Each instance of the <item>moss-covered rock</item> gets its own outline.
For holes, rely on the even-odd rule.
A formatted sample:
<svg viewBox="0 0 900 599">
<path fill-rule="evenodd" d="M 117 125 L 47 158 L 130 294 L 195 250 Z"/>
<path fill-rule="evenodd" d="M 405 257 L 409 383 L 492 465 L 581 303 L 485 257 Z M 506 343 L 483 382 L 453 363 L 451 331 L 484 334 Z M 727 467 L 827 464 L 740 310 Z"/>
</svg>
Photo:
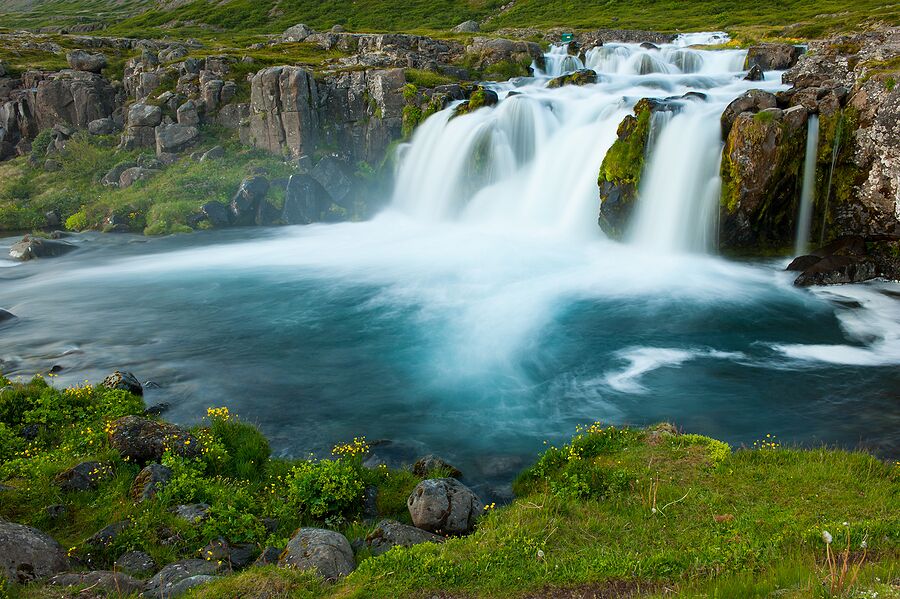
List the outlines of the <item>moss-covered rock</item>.
<svg viewBox="0 0 900 599">
<path fill-rule="evenodd" d="M 471 113 L 480 108 L 496 105 L 499 101 L 498 95 L 494 91 L 478 86 L 471 94 L 468 100 L 457 106 L 454 113 L 454 117 Z"/>
<path fill-rule="evenodd" d="M 800 105 L 784 111 L 773 107 L 756 113 L 746 112 L 737 115 L 727 138 L 721 166 L 722 185 L 720 231 L 720 247 L 731 249 L 778 247 L 788 246 L 793 240 L 797 207 L 801 190 L 807 126 L 807 110 Z"/>
<path fill-rule="evenodd" d="M 572 73 L 551 79 L 547 84 L 547 88 L 557 88 L 569 85 L 575 85 L 582 86 L 597 83 L 598 79 L 597 73 L 591 69 L 582 69 Z"/>
<path fill-rule="evenodd" d="M 634 107 L 634 115 L 627 115 L 618 127 L 616 140 L 608 151 L 601 166 L 598 181 L 601 202 L 598 223 L 605 233 L 612 238 L 621 238 L 629 222 L 636 198 L 638 186 L 644 166 L 649 138 L 652 113 L 661 106 L 656 102 L 646 98 L 639 101 Z"/>
</svg>

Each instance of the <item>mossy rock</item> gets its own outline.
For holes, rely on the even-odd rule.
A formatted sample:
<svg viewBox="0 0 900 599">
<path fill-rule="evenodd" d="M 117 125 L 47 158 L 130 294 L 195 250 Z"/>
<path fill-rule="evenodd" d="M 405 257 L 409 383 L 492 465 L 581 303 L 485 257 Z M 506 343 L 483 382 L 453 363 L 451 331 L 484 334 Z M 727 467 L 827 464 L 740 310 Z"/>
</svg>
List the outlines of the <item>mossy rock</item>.
<svg viewBox="0 0 900 599">
<path fill-rule="evenodd" d="M 492 106 L 496 105 L 499 101 L 498 95 L 493 91 L 480 86 L 471 93 L 468 100 L 457 106 L 454 113 L 454 117 L 456 117 L 471 113 L 480 108 Z"/>
<path fill-rule="evenodd" d="M 572 73 L 552 79 L 547 83 L 547 87 L 553 89 L 562 87 L 568 85 L 575 85 L 580 86 L 598 83 L 598 76 L 596 72 L 590 69 L 582 69 Z"/>
</svg>

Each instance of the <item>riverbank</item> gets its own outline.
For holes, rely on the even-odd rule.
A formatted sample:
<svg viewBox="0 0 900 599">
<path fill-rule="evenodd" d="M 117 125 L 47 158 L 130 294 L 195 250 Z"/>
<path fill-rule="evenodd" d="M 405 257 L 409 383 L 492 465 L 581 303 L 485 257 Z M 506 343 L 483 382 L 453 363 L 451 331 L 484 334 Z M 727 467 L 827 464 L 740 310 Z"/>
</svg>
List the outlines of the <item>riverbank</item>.
<svg viewBox="0 0 900 599">
<path fill-rule="evenodd" d="M 899 466 L 856 451 L 787 448 L 763 433 L 755 445 L 735 450 L 710 438 L 680 433 L 668 424 L 644 429 L 620 429 L 599 424 L 582 427 L 567 445 L 549 448 L 515 483 L 516 498 L 507 506 L 479 503 L 462 484 L 451 482 L 449 465 L 432 462 L 432 471 L 362 466 L 369 445 L 361 438 L 336 446 L 330 460 L 299 460 L 270 457 L 268 443 L 253 425 L 222 408 L 210 407 L 201 425 L 185 430 L 158 420 L 133 391 L 142 391 L 133 377 L 121 376 L 64 390 L 54 389 L 51 376 L 23 383 L 1 380 L 0 519 L 36 527 L 59 542 L 46 541 L 43 566 L 11 568 L 29 585 L 6 585 L 8 595 L 30 597 L 86 596 L 79 589 L 118 594 L 117 587 L 167 596 L 181 581 L 198 597 L 274 597 L 533 596 L 706 596 L 764 596 L 777 589 L 786 597 L 831 596 L 897 596 L 900 522 L 895 507 L 900 484 Z M 291 549 L 297 528 L 331 529 L 342 534 L 346 568 L 333 575 L 338 582 L 325 585 Z M 470 518 L 443 520 L 442 527 L 463 521 L 454 538 L 433 538 L 409 524 L 437 528 L 408 497 L 433 486 L 453 489 L 451 505 L 468 506 Z M 45 578 L 70 569 L 96 574 L 56 579 L 76 585 L 64 589 L 48 586 Z M 828 548 L 836 555 L 838 576 L 829 579 Z M 15 544 L 3 548 L 4 566 L 9 570 Z M 413 541 L 435 541 L 387 551 L 393 541 L 411 545 Z M 838 583 L 844 560 L 849 570 Z M 398 529 L 386 518 L 408 526 Z"/>
</svg>

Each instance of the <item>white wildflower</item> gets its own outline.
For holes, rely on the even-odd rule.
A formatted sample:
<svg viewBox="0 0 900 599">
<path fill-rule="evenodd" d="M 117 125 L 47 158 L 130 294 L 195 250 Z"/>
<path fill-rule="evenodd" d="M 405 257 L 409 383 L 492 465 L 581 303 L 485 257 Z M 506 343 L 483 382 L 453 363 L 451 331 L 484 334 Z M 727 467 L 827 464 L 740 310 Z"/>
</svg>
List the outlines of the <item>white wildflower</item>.
<svg viewBox="0 0 900 599">
<path fill-rule="evenodd" d="M 833 538 L 831 534 L 826 530 L 822 532 L 822 537 L 826 544 L 830 544 L 833 542 Z"/>
</svg>

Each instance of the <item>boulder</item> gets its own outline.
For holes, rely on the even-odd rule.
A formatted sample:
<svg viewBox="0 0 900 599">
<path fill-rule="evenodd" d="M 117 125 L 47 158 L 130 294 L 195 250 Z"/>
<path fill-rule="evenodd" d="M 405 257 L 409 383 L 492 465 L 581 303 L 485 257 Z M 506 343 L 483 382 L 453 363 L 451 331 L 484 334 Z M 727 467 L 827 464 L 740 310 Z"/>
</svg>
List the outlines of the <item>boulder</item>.
<svg viewBox="0 0 900 599">
<path fill-rule="evenodd" d="M 200 559 L 185 559 L 165 566 L 144 585 L 143 596 L 154 598 L 166 598 L 175 596 L 179 592 L 185 592 L 185 588 L 175 588 L 178 583 L 197 576 L 213 576 L 220 570 L 217 562 Z"/>
<path fill-rule="evenodd" d="M 279 566 L 307 570 L 314 570 L 322 577 L 330 581 L 334 581 L 351 573 L 356 566 L 353 550 L 347 538 L 337 532 L 323 529 L 311 528 L 301 528 L 289 541 L 279 561 Z"/>
<path fill-rule="evenodd" d="M 413 466 L 413 473 L 420 478 L 424 478 L 435 472 L 439 472 L 447 476 L 454 478 L 458 478 L 462 477 L 462 472 L 441 458 L 430 454 L 418 459 Z"/>
<path fill-rule="evenodd" d="M 225 157 L 225 150 L 222 146 L 218 145 L 212 148 L 204 153 L 203 154 L 200 159 L 201 162 L 215 160 Z"/>
<path fill-rule="evenodd" d="M 767 43 L 751 46 L 748 50 L 747 56 L 745 60 L 744 69 L 748 70 L 755 66 L 760 67 L 763 71 L 778 70 L 785 70 L 790 68 L 796 64 L 798 59 L 803 53 L 802 48 L 789 44 Z"/>
<path fill-rule="evenodd" d="M 99 487 L 99 482 L 108 477 L 112 474 L 113 470 L 111 465 L 95 461 L 86 461 L 60 473 L 54 479 L 61 489 L 66 492 L 95 490 Z"/>
<path fill-rule="evenodd" d="M 315 165 L 310 174 L 325 190 L 334 202 L 346 208 L 350 208 L 351 200 L 350 196 L 353 190 L 353 183 L 347 171 L 346 163 L 333 156 L 325 156 Z"/>
<path fill-rule="evenodd" d="M 19 524 L 0 521 L 0 572 L 7 580 L 17 583 L 24 584 L 34 580 L 48 577 L 69 569 L 65 551 L 55 540 L 37 529 Z"/>
<path fill-rule="evenodd" d="M 200 443 L 191 433 L 175 425 L 136 416 L 126 416 L 112 422 L 110 426 L 111 431 L 109 435 L 111 447 L 119 452 L 122 457 L 141 464 L 160 461 L 167 447 L 180 456 L 190 458 L 198 457 L 201 453 Z"/>
<path fill-rule="evenodd" d="M 296 42 L 302 42 L 313 33 L 313 30 L 304 24 L 297 24 L 285 30 L 282 36 L 282 41 L 287 43 Z"/>
<path fill-rule="evenodd" d="M 143 396 L 143 388 L 137 378 L 131 372 L 116 370 L 105 378 L 100 385 L 108 389 L 117 389 L 126 391 L 135 395 Z"/>
<path fill-rule="evenodd" d="M 832 255 L 821 259 L 803 271 L 794 282 L 795 286 L 804 287 L 819 285 L 828 285 L 854 283 L 862 282 L 877 277 L 876 262 L 869 257 Z"/>
<path fill-rule="evenodd" d="M 9 252 L 10 257 L 15 260 L 24 261 L 41 258 L 57 257 L 72 251 L 77 248 L 72 244 L 64 241 L 47 239 L 25 235 L 22 240 L 13 244 Z"/>
<path fill-rule="evenodd" d="M 144 586 L 142 582 L 126 574 L 118 572 L 102 571 L 76 572 L 58 574 L 47 581 L 50 586 L 67 587 L 79 586 L 90 589 L 92 596 L 103 594 L 126 596 L 140 592 Z"/>
<path fill-rule="evenodd" d="M 761 90 L 748 90 L 729 104 L 724 111 L 720 119 L 723 134 L 723 138 L 727 138 L 730 132 L 735 120 L 740 114 L 748 112 L 758 112 L 765 109 L 777 107 L 777 99 L 774 94 Z"/>
<path fill-rule="evenodd" d="M 480 31 L 480 27 L 477 21 L 472 20 L 468 20 L 461 23 L 452 29 L 452 32 L 457 33 L 476 33 Z"/>
<path fill-rule="evenodd" d="M 100 73 L 107 65 L 107 59 L 105 55 L 101 53 L 92 54 L 81 50 L 74 50 L 67 53 L 66 57 L 68 65 L 73 69 L 79 71 L 84 71 L 94 73 Z"/>
<path fill-rule="evenodd" d="M 16 319 L 17 317 L 12 313 L 4 309 L 0 309 L 0 323 Z"/>
<path fill-rule="evenodd" d="M 38 130 L 49 129 L 58 124 L 64 124 L 85 129 L 91 121 L 112 116 L 117 107 L 116 91 L 108 81 L 99 75 L 87 72 L 73 71 L 62 71 L 38 82 L 33 98 L 33 114 Z"/>
<path fill-rule="evenodd" d="M 204 215 L 206 220 L 214 227 L 224 227 L 230 225 L 230 217 L 229 208 L 220 202 L 216 201 L 211 201 L 203 204 L 200 208 L 200 212 Z"/>
<path fill-rule="evenodd" d="M 719 239 L 721 247 L 738 248 L 782 247 L 793 242 L 796 226 L 796 209 L 802 183 L 802 169 L 805 155 L 807 112 L 801 105 L 783 111 L 777 108 L 767 108 L 757 113 L 745 112 L 738 115 L 727 138 L 721 165 L 722 188 L 719 223 Z"/>
<path fill-rule="evenodd" d="M 132 526 L 131 520 L 121 520 L 108 525 L 94 534 L 85 541 L 85 545 L 92 548 L 103 549 L 110 547 L 123 532 Z"/>
<path fill-rule="evenodd" d="M 286 187 L 284 204 L 281 216 L 282 221 L 289 225 L 307 224 L 322 221 L 331 204 L 331 197 L 318 181 L 309 175 L 295 174 L 290 177 Z"/>
<path fill-rule="evenodd" d="M 177 597 L 182 595 L 194 588 L 211 582 L 219 578 L 219 576 L 205 575 L 200 574 L 192 576 L 182 579 L 163 592 L 162 596 L 167 597 Z"/>
<path fill-rule="evenodd" d="M 135 103 L 129 108 L 127 116 L 127 123 L 129 127 L 156 127 L 162 122 L 162 111 L 160 107 L 143 103 Z"/>
<path fill-rule="evenodd" d="M 747 74 L 743 80 L 756 82 L 764 80 L 764 73 L 762 69 L 757 65 L 753 65 L 749 70 Z"/>
<path fill-rule="evenodd" d="M 380 555 L 397 546 L 408 547 L 427 542 L 438 543 L 444 542 L 444 538 L 416 527 L 405 525 L 393 520 L 384 520 L 379 522 L 374 531 L 366 537 L 366 543 L 374 556 Z"/>
<path fill-rule="evenodd" d="M 178 124 L 163 124 L 156 127 L 155 131 L 156 147 L 157 154 L 170 153 L 179 153 L 194 145 L 199 139 L 199 132 L 197 127 Z"/>
<path fill-rule="evenodd" d="M 269 182 L 267 178 L 260 175 L 256 175 L 244 179 L 231 201 L 230 207 L 233 223 L 240 225 L 247 225 L 254 224 L 261 204 L 264 200 L 269 190 Z"/>
<path fill-rule="evenodd" d="M 473 532 L 477 520 L 483 511 L 483 503 L 469 488 L 453 478 L 427 479 L 416 486 L 406 502 L 414 525 L 424 530 L 443 535 L 464 535 Z"/>
<path fill-rule="evenodd" d="M 157 493 L 163 489 L 172 477 L 172 472 L 170 468 L 160 464 L 152 463 L 144 467 L 135 479 L 131 487 L 130 492 L 131 497 L 138 501 L 143 501 L 151 499 L 155 497 Z"/>
<path fill-rule="evenodd" d="M 196 503 L 194 504 L 184 504 L 176 506 L 173 510 L 176 516 L 190 523 L 197 523 L 207 519 L 210 506 L 205 503 Z"/>
<path fill-rule="evenodd" d="M 137 166 L 126 169 L 122 172 L 119 179 L 118 187 L 122 189 L 128 188 L 137 182 L 151 178 L 151 177 L 159 172 L 156 170 Z"/>
<path fill-rule="evenodd" d="M 483 107 L 495 106 L 499 101 L 498 95 L 492 90 L 479 87 L 469 96 L 468 100 L 460 104 L 455 108 L 454 117 L 464 115 Z"/>
<path fill-rule="evenodd" d="M 177 108 L 176 114 L 178 124 L 186 126 L 196 126 L 200 124 L 200 115 L 196 103 L 192 100 L 188 100 Z"/>
<path fill-rule="evenodd" d="M 129 551 L 120 556 L 114 563 L 115 569 L 135 576 L 142 577 L 149 576 L 156 572 L 158 568 L 154 559 L 148 554 L 142 551 Z"/>
<path fill-rule="evenodd" d="M 100 118 L 92 121 L 88 123 L 88 132 L 92 135 L 111 135 L 117 131 L 117 127 L 114 120 L 111 118 Z"/>
<path fill-rule="evenodd" d="M 539 66 L 543 66 L 543 52 L 539 44 L 533 42 L 521 41 L 499 38 L 475 37 L 466 48 L 466 52 L 473 60 L 473 67 L 483 69 L 504 62 L 510 62 L 519 64 L 526 68 L 533 60 Z M 528 72 L 522 72 L 523 76 Z"/>
</svg>

